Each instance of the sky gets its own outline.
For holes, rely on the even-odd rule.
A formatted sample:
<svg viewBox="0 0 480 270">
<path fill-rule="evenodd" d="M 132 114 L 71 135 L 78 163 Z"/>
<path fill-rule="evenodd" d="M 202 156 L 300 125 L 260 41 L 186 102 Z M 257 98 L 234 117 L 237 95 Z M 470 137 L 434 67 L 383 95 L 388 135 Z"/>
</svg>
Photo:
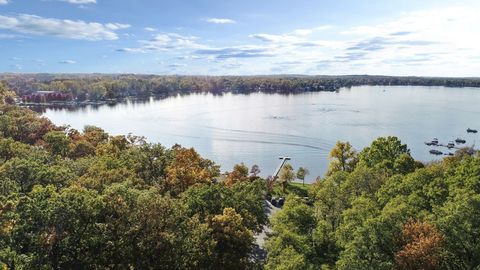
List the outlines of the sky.
<svg viewBox="0 0 480 270">
<path fill-rule="evenodd" d="M 175 0 L 0 0 L 0 72 L 39 73 L 129 73 L 194 75 L 253 75 L 286 74 L 328 75 L 359 74 L 433 76 L 480 76 L 480 0 L 453 1 L 441 0 L 404 0 L 400 1 L 366 0 Z"/>
</svg>

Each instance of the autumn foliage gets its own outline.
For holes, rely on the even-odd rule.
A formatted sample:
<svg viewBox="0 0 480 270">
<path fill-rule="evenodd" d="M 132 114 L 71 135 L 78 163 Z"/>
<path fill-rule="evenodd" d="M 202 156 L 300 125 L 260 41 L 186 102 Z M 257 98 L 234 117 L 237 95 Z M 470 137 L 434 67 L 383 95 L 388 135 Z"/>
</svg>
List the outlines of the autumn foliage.
<svg viewBox="0 0 480 270">
<path fill-rule="evenodd" d="M 395 258 L 397 269 L 406 269 L 404 270 L 414 269 L 431 270 L 439 268 L 440 261 L 440 257 L 439 253 L 442 247 L 443 237 L 442 235 L 435 226 L 424 221 L 417 220 L 417 221 L 410 219 L 403 227 L 401 240 L 404 244 L 402 249 L 395 254 Z"/>
</svg>

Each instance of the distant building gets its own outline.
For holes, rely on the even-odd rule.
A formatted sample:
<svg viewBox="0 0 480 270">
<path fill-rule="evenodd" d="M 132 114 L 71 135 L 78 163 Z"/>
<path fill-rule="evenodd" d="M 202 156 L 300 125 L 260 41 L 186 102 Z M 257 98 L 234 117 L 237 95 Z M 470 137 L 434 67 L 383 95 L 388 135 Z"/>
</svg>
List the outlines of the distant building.
<svg viewBox="0 0 480 270">
<path fill-rule="evenodd" d="M 58 102 L 63 102 L 72 100 L 73 98 L 72 94 L 55 91 L 37 91 L 31 94 L 22 96 L 22 102 L 27 103 L 39 103 Z"/>
</svg>

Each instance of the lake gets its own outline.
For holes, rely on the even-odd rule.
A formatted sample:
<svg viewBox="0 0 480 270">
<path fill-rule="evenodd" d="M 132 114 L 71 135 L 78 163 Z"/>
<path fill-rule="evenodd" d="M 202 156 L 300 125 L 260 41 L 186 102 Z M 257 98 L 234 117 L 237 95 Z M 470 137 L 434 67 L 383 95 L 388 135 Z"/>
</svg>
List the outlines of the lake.
<svg viewBox="0 0 480 270">
<path fill-rule="evenodd" d="M 80 130 L 86 125 L 98 126 L 115 135 L 131 133 L 144 136 L 151 142 L 158 142 L 169 147 L 176 143 L 189 147 L 194 147 L 201 155 L 214 161 L 221 166 L 222 171 L 228 171 L 237 163 L 243 162 L 248 166 L 259 164 L 263 176 L 272 175 L 279 162 L 278 156 L 291 156 L 293 167 L 303 166 L 311 170 L 307 181 L 312 182 L 316 176 L 324 174 L 328 166 L 328 155 L 337 140 L 350 141 L 358 151 L 380 136 L 395 135 L 408 145 L 414 158 L 426 162 L 441 158 L 430 155 L 424 142 L 436 137 L 445 144 L 459 137 L 467 139 L 467 145 L 471 145 L 480 138 L 478 134 L 466 134 L 466 128 L 480 129 L 480 89 L 472 88 L 421 87 L 411 86 L 363 86 L 342 89 L 337 92 L 321 92 L 286 95 L 257 93 L 246 95 L 227 94 L 220 96 L 209 94 L 195 94 L 171 97 L 159 100 L 151 99 L 144 102 L 128 102 L 111 106 L 89 106 L 76 109 L 47 109 L 44 115 L 58 125 L 66 124 Z M 440 151 L 449 152 L 445 148 Z"/>
</svg>

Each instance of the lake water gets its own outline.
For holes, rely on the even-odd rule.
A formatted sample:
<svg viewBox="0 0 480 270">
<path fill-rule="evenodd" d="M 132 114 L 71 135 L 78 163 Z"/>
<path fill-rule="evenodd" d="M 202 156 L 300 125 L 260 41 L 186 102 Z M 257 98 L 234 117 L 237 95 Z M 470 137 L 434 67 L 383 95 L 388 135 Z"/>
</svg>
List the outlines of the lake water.
<svg viewBox="0 0 480 270">
<path fill-rule="evenodd" d="M 358 151 L 380 136 L 395 135 L 408 144 L 414 158 L 426 162 L 440 158 L 430 155 L 424 142 L 436 137 L 445 144 L 458 137 L 466 138 L 468 146 L 479 140 L 479 135 L 465 133 L 468 127 L 480 130 L 480 89 L 469 88 L 419 87 L 400 86 L 387 87 L 361 86 L 334 92 L 322 92 L 286 95 L 256 93 L 247 95 L 226 94 L 221 96 L 206 94 L 194 94 L 144 102 L 129 102 L 113 106 L 85 107 L 73 110 L 49 109 L 43 114 L 57 124 L 67 124 L 80 130 L 86 125 L 96 125 L 115 135 L 131 133 L 144 136 L 151 142 L 159 142 L 169 147 L 176 143 L 189 147 L 193 147 L 203 156 L 221 165 L 222 171 L 228 171 L 237 163 L 243 162 L 249 166 L 259 164 L 263 176 L 272 175 L 279 162 L 278 156 L 291 156 L 293 167 L 304 166 L 312 172 L 307 178 L 310 183 L 316 176 L 324 174 L 328 166 L 328 155 L 337 140 L 350 141 Z M 448 152 L 446 148 L 438 150 Z"/>
</svg>

